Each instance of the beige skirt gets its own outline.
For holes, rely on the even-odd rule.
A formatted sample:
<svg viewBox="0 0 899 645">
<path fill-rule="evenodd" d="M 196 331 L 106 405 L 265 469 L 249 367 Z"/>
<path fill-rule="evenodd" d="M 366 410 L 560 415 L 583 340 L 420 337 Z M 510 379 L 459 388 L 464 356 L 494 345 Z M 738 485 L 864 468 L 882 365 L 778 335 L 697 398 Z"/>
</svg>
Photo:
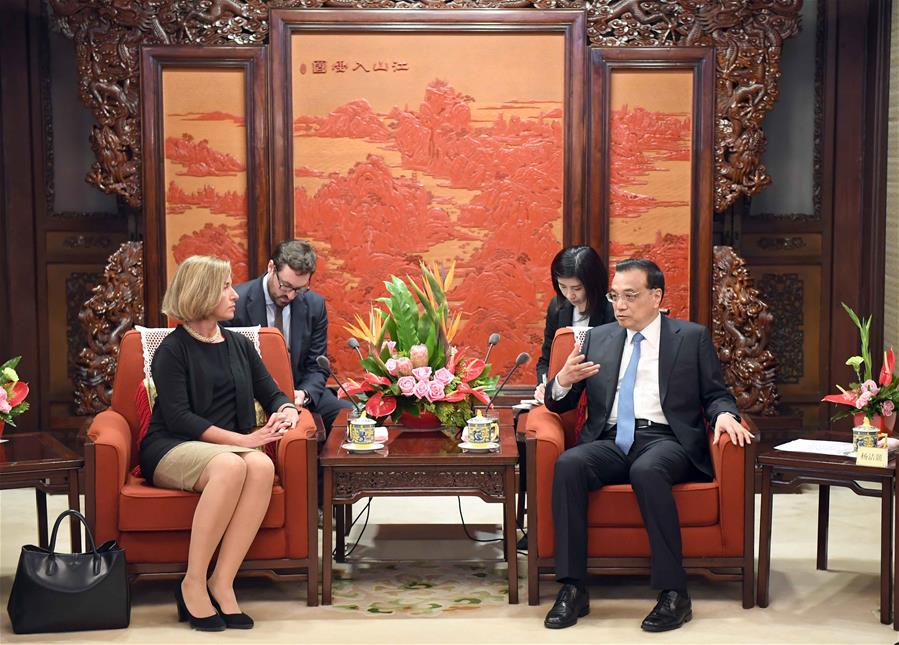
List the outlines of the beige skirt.
<svg viewBox="0 0 899 645">
<path fill-rule="evenodd" d="M 155 469 L 153 476 L 153 486 L 196 492 L 194 487 L 207 464 L 216 456 L 223 453 L 238 453 L 251 452 L 257 449 L 223 444 L 218 444 L 202 441 L 188 441 L 177 446 L 165 454 Z"/>
</svg>

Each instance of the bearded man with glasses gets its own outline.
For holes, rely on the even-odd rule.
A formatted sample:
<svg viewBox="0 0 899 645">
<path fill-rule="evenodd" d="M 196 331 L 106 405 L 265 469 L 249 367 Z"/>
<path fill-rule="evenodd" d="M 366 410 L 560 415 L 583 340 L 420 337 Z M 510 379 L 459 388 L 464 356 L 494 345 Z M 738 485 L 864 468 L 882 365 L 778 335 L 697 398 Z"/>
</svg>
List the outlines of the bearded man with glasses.
<svg viewBox="0 0 899 645">
<path fill-rule="evenodd" d="M 546 386 L 545 406 L 558 414 L 573 409 L 586 389 L 588 416 L 577 445 L 563 452 L 555 465 L 552 495 L 553 518 L 555 526 L 555 571 L 562 586 L 555 603 L 545 619 L 545 627 L 555 629 L 572 626 L 590 611 L 586 582 L 587 554 L 587 502 L 589 493 L 605 485 L 631 483 L 638 502 L 651 547 L 651 586 L 660 591 L 656 605 L 640 626 L 646 631 L 659 632 L 678 628 L 692 618 L 692 605 L 687 590 L 687 576 L 683 566 L 680 527 L 671 485 L 688 481 L 708 481 L 713 475 L 707 440 L 705 420 L 714 426 L 714 443 L 724 431 L 740 447 L 753 437 L 741 424 L 734 399 L 726 387 L 708 329 L 702 325 L 666 317 L 659 312 L 665 286 L 663 273 L 656 264 L 643 258 L 618 262 L 608 295 L 617 322 L 592 328 L 579 348 L 575 347 L 556 377 Z"/>
<path fill-rule="evenodd" d="M 278 328 L 284 336 L 289 350 L 294 382 L 294 403 L 299 407 L 306 407 L 320 415 L 328 431 L 340 409 L 352 406 L 348 401 L 340 400 L 325 385 L 328 375 L 315 363 L 318 356 L 327 355 L 328 321 L 324 297 L 311 290 L 311 282 L 316 269 L 316 253 L 312 246 L 305 240 L 287 240 L 279 243 L 268 263 L 267 272 L 256 279 L 237 285 L 235 289 L 239 296 L 235 315 L 230 323 L 233 327 L 259 325 Z"/>
</svg>

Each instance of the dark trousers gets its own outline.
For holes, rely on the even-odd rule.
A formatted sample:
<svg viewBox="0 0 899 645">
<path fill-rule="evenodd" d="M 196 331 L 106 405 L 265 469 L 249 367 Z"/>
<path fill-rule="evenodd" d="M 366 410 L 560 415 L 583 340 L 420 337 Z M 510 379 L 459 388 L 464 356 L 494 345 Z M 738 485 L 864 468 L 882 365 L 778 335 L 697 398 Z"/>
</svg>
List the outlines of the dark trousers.
<svg viewBox="0 0 899 645">
<path fill-rule="evenodd" d="M 656 589 L 686 590 L 687 577 L 682 564 L 682 552 L 679 522 L 671 485 L 686 481 L 701 481 L 707 479 L 692 463 L 683 447 L 669 429 L 654 429 L 637 430 L 632 448 L 626 457 L 614 443 L 614 429 L 605 433 L 598 440 L 576 446 L 564 452 L 555 464 L 552 498 L 553 515 L 555 528 L 555 557 L 556 577 L 558 581 L 582 583 L 586 578 L 587 542 L 587 511 L 588 493 L 608 484 L 630 483 L 634 489 L 651 546 L 651 586 Z"/>
<path fill-rule="evenodd" d="M 338 399 L 330 388 L 325 388 L 318 402 L 313 406 L 309 406 L 310 411 L 318 413 L 322 418 L 326 436 L 330 433 L 334 421 L 342 408 L 353 408 L 352 404 L 345 399 Z M 319 463 L 317 474 L 318 482 L 318 505 L 320 509 L 323 501 L 323 470 Z M 319 452 L 322 448 L 325 442 L 319 443 Z"/>
<path fill-rule="evenodd" d="M 333 423 L 339 412 L 343 408 L 352 408 L 353 406 L 350 402 L 345 399 L 338 399 L 330 388 L 325 388 L 317 403 L 309 406 L 310 411 L 318 413 L 321 416 L 326 432 L 330 432 Z"/>
</svg>

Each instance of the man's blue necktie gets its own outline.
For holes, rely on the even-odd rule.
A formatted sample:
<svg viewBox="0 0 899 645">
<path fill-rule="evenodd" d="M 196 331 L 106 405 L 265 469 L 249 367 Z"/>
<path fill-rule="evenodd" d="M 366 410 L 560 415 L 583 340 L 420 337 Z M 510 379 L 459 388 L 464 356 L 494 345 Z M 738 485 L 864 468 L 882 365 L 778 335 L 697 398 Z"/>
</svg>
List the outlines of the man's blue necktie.
<svg viewBox="0 0 899 645">
<path fill-rule="evenodd" d="M 615 441 L 616 445 L 626 456 L 631 448 L 634 441 L 635 426 L 634 393 L 638 364 L 640 357 L 640 344 L 644 337 L 638 332 L 633 335 L 633 350 L 620 387 L 618 402 L 617 428 Z"/>
</svg>

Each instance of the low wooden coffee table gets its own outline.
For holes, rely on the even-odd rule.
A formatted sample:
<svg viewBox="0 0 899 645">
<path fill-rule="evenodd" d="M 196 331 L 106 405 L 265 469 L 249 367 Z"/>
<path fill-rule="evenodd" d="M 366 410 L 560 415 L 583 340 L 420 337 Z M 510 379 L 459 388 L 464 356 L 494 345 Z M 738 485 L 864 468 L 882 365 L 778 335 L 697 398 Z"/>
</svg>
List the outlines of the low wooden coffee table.
<svg viewBox="0 0 899 645">
<path fill-rule="evenodd" d="M 518 604 L 518 593 L 515 510 L 515 466 L 519 457 L 513 429 L 506 424 L 500 427 L 500 449 L 496 452 L 467 452 L 459 448 L 457 439 L 449 437 L 439 430 L 427 431 L 390 428 L 385 448 L 371 453 L 352 453 L 340 447 L 345 439 L 344 428 L 335 425 L 319 457 L 324 476 L 323 507 L 323 540 L 322 603 L 327 605 L 332 603 L 332 534 L 334 518 L 334 505 L 348 505 L 364 497 L 401 496 L 476 496 L 488 502 L 504 503 L 504 540 L 508 571 L 509 603 Z M 338 530 L 338 551 L 342 552 L 344 539 L 343 530 Z"/>
<path fill-rule="evenodd" d="M 25 433 L 15 434 L 7 432 L 4 438 L 9 440 L 0 444 L 0 490 L 35 487 L 38 518 L 39 545 L 45 549 L 49 544 L 47 518 L 46 493 L 68 492 L 69 509 L 80 510 L 78 472 L 83 466 L 85 460 L 47 433 Z M 73 552 L 81 552 L 81 524 L 75 517 L 70 518 L 71 540 Z"/>
<path fill-rule="evenodd" d="M 827 570 L 827 562 L 830 486 L 847 487 L 859 496 L 878 497 L 881 501 L 881 595 L 880 619 L 883 624 L 891 623 L 893 584 L 892 559 L 893 496 L 896 483 L 896 457 L 891 453 L 888 468 L 855 465 L 855 458 L 839 456 L 782 451 L 771 448 L 758 455 L 757 464 L 762 474 L 759 552 L 757 586 L 757 603 L 759 607 L 767 607 L 769 603 L 770 559 L 772 528 L 772 509 L 775 489 L 782 491 L 791 490 L 802 484 L 816 484 L 819 488 L 817 536 L 817 570 Z M 862 487 L 861 482 L 874 483 L 875 487 Z M 893 628 L 899 628 L 899 619 Z"/>
</svg>

